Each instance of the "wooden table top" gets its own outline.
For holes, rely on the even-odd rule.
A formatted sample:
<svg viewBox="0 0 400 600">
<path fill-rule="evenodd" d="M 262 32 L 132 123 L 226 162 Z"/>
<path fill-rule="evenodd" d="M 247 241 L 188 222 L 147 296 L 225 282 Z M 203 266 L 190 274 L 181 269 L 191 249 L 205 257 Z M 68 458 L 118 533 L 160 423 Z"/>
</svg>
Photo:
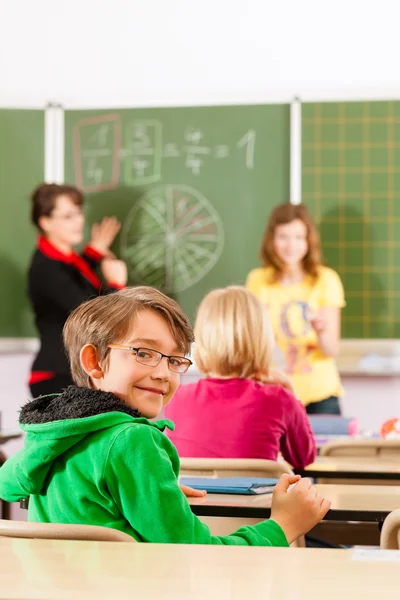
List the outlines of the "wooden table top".
<svg viewBox="0 0 400 600">
<path fill-rule="evenodd" d="M 137 598 L 175 600 L 233 599 L 238 600 L 253 598 L 288 600 L 336 600 L 341 597 L 375 600 L 384 592 L 385 596 L 395 598 L 398 592 L 399 552 L 391 551 L 379 555 L 375 552 L 362 554 L 349 550 L 345 550 L 169 545 L 71 541 L 32 540 L 0 538 L 0 599 L 49 600 L 116 598 Z"/>
<path fill-rule="evenodd" d="M 317 488 L 322 495 L 331 501 L 331 508 L 325 518 L 327 520 L 342 521 L 383 521 L 390 512 L 400 507 L 400 486 L 382 486 L 368 485 L 364 486 L 317 484 Z M 208 494 L 203 498 L 189 498 L 189 502 L 194 513 L 201 516 L 256 518 L 264 519 L 269 518 L 272 494 L 248 495 Z"/>
<path fill-rule="evenodd" d="M 398 480 L 400 486 L 400 457 L 390 457 L 383 459 L 379 459 L 372 457 L 330 457 L 320 456 L 316 458 L 315 462 L 298 472 L 302 475 L 316 478 L 320 477 L 327 478 L 354 479 L 371 479 Z"/>
</svg>

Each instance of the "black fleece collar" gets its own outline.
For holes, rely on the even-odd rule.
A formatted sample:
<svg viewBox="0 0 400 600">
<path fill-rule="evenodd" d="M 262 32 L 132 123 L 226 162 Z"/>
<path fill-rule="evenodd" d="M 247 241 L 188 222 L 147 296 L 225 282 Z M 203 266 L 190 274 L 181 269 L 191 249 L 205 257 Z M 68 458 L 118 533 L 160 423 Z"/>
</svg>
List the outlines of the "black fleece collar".
<svg viewBox="0 0 400 600">
<path fill-rule="evenodd" d="M 75 386 L 69 386 L 62 394 L 42 396 L 29 402 L 22 407 L 20 413 L 20 424 L 34 424 L 45 423 L 59 420 L 83 418 L 109 412 L 123 412 L 135 418 L 141 417 L 139 411 L 130 407 L 112 393 Z"/>
</svg>

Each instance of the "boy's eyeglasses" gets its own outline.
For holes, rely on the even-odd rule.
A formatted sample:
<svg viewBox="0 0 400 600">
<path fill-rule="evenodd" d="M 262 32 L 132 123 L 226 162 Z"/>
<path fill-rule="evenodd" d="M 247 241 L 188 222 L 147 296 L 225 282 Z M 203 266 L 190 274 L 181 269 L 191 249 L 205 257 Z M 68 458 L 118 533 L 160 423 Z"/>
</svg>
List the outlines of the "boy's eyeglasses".
<svg viewBox="0 0 400 600">
<path fill-rule="evenodd" d="M 112 349 L 118 349 L 131 351 L 135 357 L 138 363 L 151 367 L 157 366 L 164 357 L 168 359 L 168 367 L 170 371 L 181 374 L 186 373 L 189 367 L 193 364 L 191 360 L 187 358 L 178 356 L 168 356 L 158 351 L 146 348 L 137 348 L 129 346 L 114 344 L 110 344 L 108 347 Z"/>
</svg>

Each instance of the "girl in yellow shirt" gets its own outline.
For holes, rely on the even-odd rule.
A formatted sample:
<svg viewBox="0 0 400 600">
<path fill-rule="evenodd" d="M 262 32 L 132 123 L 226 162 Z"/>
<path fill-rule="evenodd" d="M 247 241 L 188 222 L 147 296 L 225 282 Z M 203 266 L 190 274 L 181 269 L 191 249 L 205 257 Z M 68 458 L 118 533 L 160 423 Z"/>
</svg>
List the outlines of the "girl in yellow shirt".
<svg viewBox="0 0 400 600">
<path fill-rule="evenodd" d="M 343 394 L 335 359 L 338 353 L 340 342 L 341 308 L 345 306 L 343 287 L 338 274 L 333 270 L 323 265 L 318 231 L 306 206 L 286 203 L 276 207 L 271 214 L 264 234 L 260 255 L 264 266 L 250 272 L 245 285 L 267 306 L 274 329 L 277 344 L 285 358 L 287 372 L 292 378 L 297 395 L 305 405 L 308 413 L 340 414 L 339 397 Z"/>
</svg>

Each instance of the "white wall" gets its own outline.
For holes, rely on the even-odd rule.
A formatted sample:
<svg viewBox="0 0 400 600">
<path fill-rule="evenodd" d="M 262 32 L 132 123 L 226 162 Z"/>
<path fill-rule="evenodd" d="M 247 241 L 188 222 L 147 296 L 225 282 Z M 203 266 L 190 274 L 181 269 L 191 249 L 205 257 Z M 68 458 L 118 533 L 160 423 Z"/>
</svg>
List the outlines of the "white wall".
<svg viewBox="0 0 400 600">
<path fill-rule="evenodd" d="M 400 97 L 398 28 L 400 5 L 396 0 L 384 0 L 367 3 L 363 0 L 285 0 L 201 0 L 102 0 L 4 0 L 0 5 L 0 106 L 42 106 L 49 100 L 57 100 L 67 106 L 128 106 L 152 104 L 183 104 L 279 101 L 290 100 L 296 93 L 304 99 L 337 98 Z"/>
</svg>

